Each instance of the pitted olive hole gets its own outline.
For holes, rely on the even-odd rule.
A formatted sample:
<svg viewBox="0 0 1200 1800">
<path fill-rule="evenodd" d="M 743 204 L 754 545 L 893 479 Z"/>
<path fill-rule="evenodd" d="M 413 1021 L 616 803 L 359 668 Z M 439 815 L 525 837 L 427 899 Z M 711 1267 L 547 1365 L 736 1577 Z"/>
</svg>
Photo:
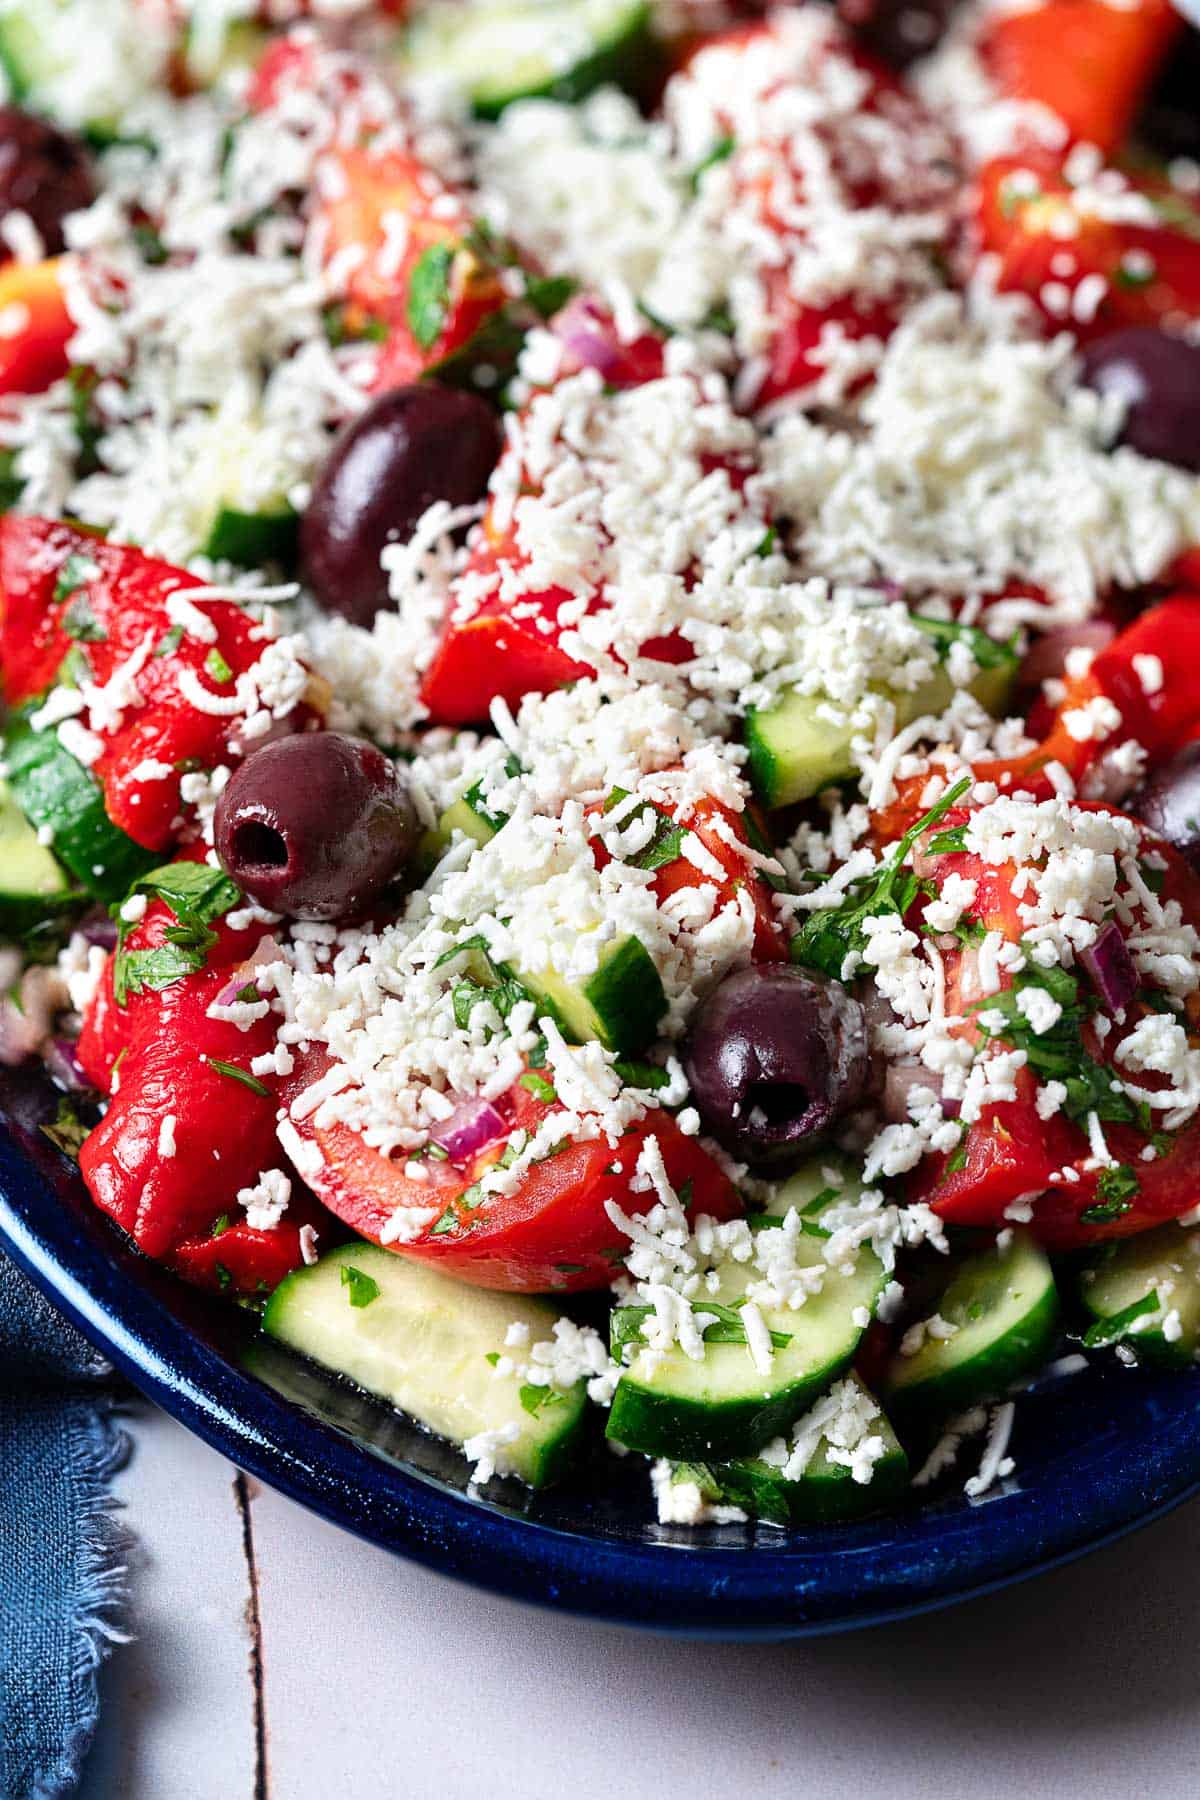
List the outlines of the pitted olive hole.
<svg viewBox="0 0 1200 1800">
<path fill-rule="evenodd" d="M 279 831 L 258 821 L 247 821 L 234 828 L 234 851 L 238 865 L 247 869 L 283 869 L 288 866 L 289 854 L 285 839 Z"/>
<path fill-rule="evenodd" d="M 747 1121 L 751 1128 L 760 1131 L 773 1132 L 785 1129 L 806 1113 L 810 1105 L 810 1097 L 807 1090 L 799 1084 L 782 1082 L 761 1082 L 753 1085 L 747 1092 L 744 1105 Z"/>
</svg>

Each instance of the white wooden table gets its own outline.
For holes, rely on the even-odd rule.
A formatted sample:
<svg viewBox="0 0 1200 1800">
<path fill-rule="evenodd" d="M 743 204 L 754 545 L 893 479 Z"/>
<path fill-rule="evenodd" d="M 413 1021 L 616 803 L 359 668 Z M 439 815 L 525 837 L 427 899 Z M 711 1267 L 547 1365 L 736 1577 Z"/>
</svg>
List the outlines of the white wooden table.
<svg viewBox="0 0 1200 1800">
<path fill-rule="evenodd" d="M 135 1458 L 119 1484 L 138 1543 L 132 1574 L 137 1641 L 116 1653 L 105 1674 L 103 1726 L 83 1783 L 84 1800 L 516 1800 L 708 1800 L 727 1795 L 743 1800 L 999 1800 L 1195 1800 L 1200 1791 L 1200 1503 L 1070 1569 L 942 1615 L 839 1639 L 764 1648 L 686 1643 L 588 1624 L 481 1595 L 358 1542 L 243 1477 L 163 1415 L 147 1407 L 134 1416 Z"/>
</svg>

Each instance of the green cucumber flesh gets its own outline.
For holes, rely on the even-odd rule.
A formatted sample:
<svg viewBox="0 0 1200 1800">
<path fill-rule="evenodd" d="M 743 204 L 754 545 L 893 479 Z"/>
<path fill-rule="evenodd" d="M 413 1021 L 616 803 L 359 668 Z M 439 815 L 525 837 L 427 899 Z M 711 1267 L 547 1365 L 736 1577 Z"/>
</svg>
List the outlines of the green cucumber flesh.
<svg viewBox="0 0 1200 1800">
<path fill-rule="evenodd" d="M 1031 1235 L 1016 1230 L 1003 1248 L 998 1245 L 961 1260 L 933 1310 L 956 1331 L 947 1338 L 928 1336 L 912 1356 L 897 1352 L 890 1361 L 881 1394 L 893 1413 L 903 1421 L 920 1414 L 944 1416 L 1000 1394 L 1043 1361 L 1051 1349 L 1059 1324 L 1059 1301 L 1049 1260 Z"/>
<path fill-rule="evenodd" d="M 783 1527 L 851 1521 L 891 1507 L 901 1501 L 909 1487 L 909 1459 L 882 1410 L 870 1425 L 870 1435 L 883 1439 L 883 1453 L 872 1466 L 871 1479 L 864 1484 L 855 1480 L 847 1464 L 830 1459 L 830 1445 L 823 1439 L 800 1477 L 788 1480 L 780 1468 L 755 1458 L 693 1468 L 683 1465 L 676 1470 L 676 1478 L 696 1479 L 706 1499 L 739 1506 L 753 1516 Z M 851 1373 L 844 1378 L 862 1389 L 860 1379 Z"/>
<path fill-rule="evenodd" d="M 6 781 L 0 779 L 0 938 L 18 939 L 60 915 L 82 897 L 50 850 L 38 840 L 37 834 L 19 807 Z"/>
<path fill-rule="evenodd" d="M 507 1331 L 514 1322 L 526 1325 L 529 1339 L 518 1354 L 526 1358 L 532 1345 L 550 1340 L 558 1312 L 540 1300 L 470 1287 L 377 1246 L 356 1242 L 338 1247 L 311 1266 L 296 1270 L 275 1289 L 262 1314 L 266 1334 L 385 1400 L 439 1436 L 461 1445 L 481 1433 L 499 1431 L 509 1438 L 495 1449 L 496 1470 L 540 1489 L 559 1477 L 570 1461 L 583 1426 L 587 1393 L 582 1380 L 569 1390 L 529 1388 L 516 1373 L 498 1374 L 490 1359 L 503 1355 Z"/>
<path fill-rule="evenodd" d="M 51 834 L 54 855 L 90 895 L 109 904 L 123 899 L 135 881 L 161 862 L 161 856 L 140 846 L 107 817 L 102 789 L 92 774 L 61 743 L 54 729 L 37 732 L 24 724 L 11 731 L 3 747 L 6 776 L 11 795 L 35 833 L 43 828 Z"/>
<path fill-rule="evenodd" d="M 663 1354 L 638 1348 L 616 1386 L 607 1435 L 629 1448 L 657 1456 L 719 1462 L 752 1455 L 787 1429 L 850 1363 L 865 1328 L 854 1320 L 863 1308 L 871 1314 L 887 1278 L 877 1257 L 864 1246 L 850 1275 L 830 1268 L 820 1292 L 810 1296 L 802 1306 L 762 1312 L 767 1329 L 790 1340 L 774 1349 L 769 1369 L 760 1373 L 744 1343 L 706 1343 L 703 1358 L 691 1360 L 677 1346 Z M 744 1265 L 730 1264 L 722 1271 L 719 1291 L 711 1297 L 724 1307 L 736 1307 L 754 1276 Z M 802 1237 L 797 1258 L 821 1261 L 820 1244 Z M 623 1308 L 613 1314 L 613 1342 L 620 1343 L 624 1335 Z M 696 1296 L 694 1307 L 703 1312 L 705 1296 Z"/>
<path fill-rule="evenodd" d="M 437 0 L 418 14 L 402 39 L 401 60 L 405 74 L 445 77 L 465 93 L 478 117 L 495 118 L 515 100 L 540 97 L 573 102 L 609 82 L 639 92 L 658 63 L 650 30 L 651 10 L 646 0 L 470 0 L 466 5 Z"/>
<path fill-rule="evenodd" d="M 1200 1228 L 1187 1229 L 1174 1223 L 1106 1245 L 1096 1254 L 1081 1277 L 1080 1294 L 1084 1306 L 1096 1322 L 1084 1341 L 1091 1345 L 1126 1341 L 1151 1360 L 1182 1364 L 1194 1361 L 1200 1348 Z M 1169 1338 L 1163 1328 L 1173 1313 Z"/>
<path fill-rule="evenodd" d="M 758 800 L 770 810 L 801 801 L 853 775 L 856 767 L 850 745 L 856 728 L 831 724 L 820 712 L 830 704 L 824 694 L 806 695 L 793 690 L 767 709 L 751 709 L 746 718 L 745 731 L 750 778 Z M 914 691 L 888 693 L 896 709 L 896 728 L 900 729 L 925 714 L 939 715 L 948 706 L 956 690 L 944 668 L 939 666 L 925 683 Z M 995 655 L 969 685 L 969 690 L 989 712 L 999 713 L 1004 706 L 1016 669 L 1016 656 L 995 645 Z"/>
<path fill-rule="evenodd" d="M 547 1003 L 565 1035 L 578 1043 L 595 1039 L 620 1056 L 634 1056 L 651 1042 L 668 1004 L 659 974 L 648 952 L 637 938 L 627 937 L 612 944 L 602 953 L 595 973 L 577 982 L 570 982 L 552 970 L 530 975 L 518 967 L 513 972 L 534 997 Z"/>
</svg>

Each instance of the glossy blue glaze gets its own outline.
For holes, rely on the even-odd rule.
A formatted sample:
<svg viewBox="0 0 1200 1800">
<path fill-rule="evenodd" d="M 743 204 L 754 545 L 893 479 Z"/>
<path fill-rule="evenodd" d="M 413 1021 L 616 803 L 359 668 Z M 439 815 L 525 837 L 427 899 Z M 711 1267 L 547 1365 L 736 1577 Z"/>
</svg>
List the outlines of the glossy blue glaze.
<svg viewBox="0 0 1200 1800">
<path fill-rule="evenodd" d="M 467 1491 L 466 1466 L 452 1451 L 318 1370 L 257 1339 L 248 1315 L 188 1290 L 134 1252 L 87 1200 L 75 1169 L 36 1129 L 48 1100 L 44 1087 L 5 1078 L 0 1096 L 0 1243 L 144 1392 L 240 1466 L 343 1527 L 437 1569 L 512 1596 L 623 1623 L 716 1637 L 777 1638 L 849 1629 L 934 1608 L 1041 1571 L 1141 1525 L 1200 1489 L 1200 1372 L 1132 1374 L 1111 1363 L 1023 1397 L 1013 1442 L 1017 1474 L 992 1496 L 973 1504 L 958 1494 L 899 1516 L 794 1534 L 729 1525 L 694 1534 L 654 1524 L 641 1459 L 621 1463 L 596 1446 L 591 1476 L 540 1497 L 498 1482 L 480 1499 Z"/>
</svg>

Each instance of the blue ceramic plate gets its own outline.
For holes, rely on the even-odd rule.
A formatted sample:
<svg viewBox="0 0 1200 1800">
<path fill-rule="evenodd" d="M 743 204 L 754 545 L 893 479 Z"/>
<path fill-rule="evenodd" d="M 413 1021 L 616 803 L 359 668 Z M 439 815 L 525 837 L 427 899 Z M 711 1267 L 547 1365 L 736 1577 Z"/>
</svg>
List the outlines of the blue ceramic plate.
<svg viewBox="0 0 1200 1800">
<path fill-rule="evenodd" d="M 466 1465 L 451 1449 L 317 1369 L 256 1338 L 252 1317 L 187 1289 L 134 1251 L 88 1200 L 76 1170 L 37 1129 L 54 1108 L 43 1082 L 9 1074 L 0 1083 L 0 1241 L 37 1283 L 142 1390 L 237 1464 L 353 1533 L 502 1593 L 613 1621 L 720 1637 L 785 1637 L 853 1628 L 937 1607 L 1044 1570 L 1144 1523 L 1200 1489 L 1200 1371 L 1154 1375 L 1108 1366 L 1065 1378 L 1021 1399 L 1013 1442 L 1017 1473 L 990 1497 L 972 1504 L 958 1492 L 918 1510 L 857 1525 L 795 1534 L 730 1525 L 692 1533 L 654 1523 L 642 1461 L 619 1462 L 597 1445 L 592 1472 L 541 1497 L 499 1481 L 480 1498 L 468 1490 Z"/>
</svg>

